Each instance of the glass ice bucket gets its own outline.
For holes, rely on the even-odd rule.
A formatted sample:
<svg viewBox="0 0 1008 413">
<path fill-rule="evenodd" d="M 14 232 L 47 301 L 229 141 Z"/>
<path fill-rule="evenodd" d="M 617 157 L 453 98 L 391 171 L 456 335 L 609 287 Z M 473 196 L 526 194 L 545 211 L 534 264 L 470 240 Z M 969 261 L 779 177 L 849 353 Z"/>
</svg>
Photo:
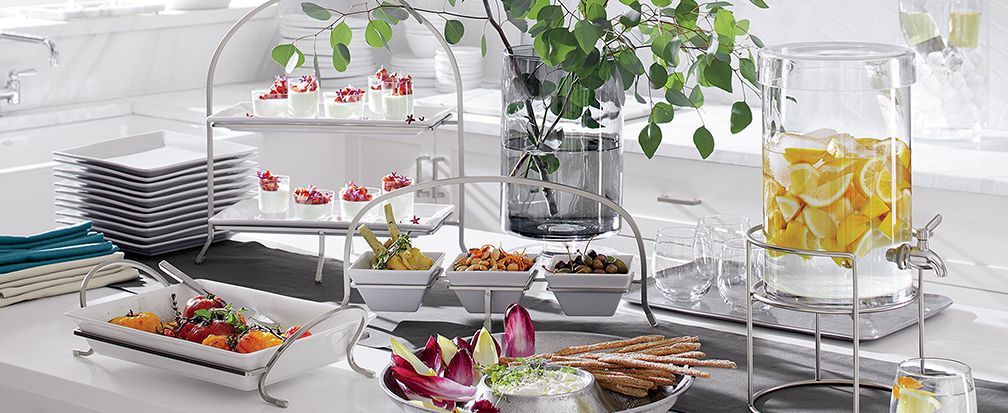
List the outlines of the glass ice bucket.
<svg viewBox="0 0 1008 413">
<path fill-rule="evenodd" d="M 855 255 L 860 303 L 867 306 L 889 305 L 913 299 L 913 274 L 884 259 L 886 249 L 911 240 L 910 86 L 915 79 L 912 51 L 900 46 L 863 43 L 796 43 L 763 48 L 759 53 L 759 78 L 762 88 L 763 118 L 763 152 L 764 236 L 770 244 L 805 250 L 848 252 Z M 816 257 L 767 251 L 763 276 L 767 294 L 781 300 L 816 305 L 851 305 L 853 300 L 852 263 L 848 259 Z"/>
</svg>

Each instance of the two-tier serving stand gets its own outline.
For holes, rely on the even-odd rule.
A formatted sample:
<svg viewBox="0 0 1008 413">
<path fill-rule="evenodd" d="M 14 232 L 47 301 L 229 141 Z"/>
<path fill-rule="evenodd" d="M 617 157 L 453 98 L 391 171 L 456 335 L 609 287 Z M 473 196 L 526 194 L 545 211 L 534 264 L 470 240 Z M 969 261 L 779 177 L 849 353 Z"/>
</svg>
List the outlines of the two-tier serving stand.
<svg viewBox="0 0 1008 413">
<path fill-rule="evenodd" d="M 236 32 L 256 15 L 281 0 L 267 0 L 247 13 L 232 25 L 218 44 L 211 58 L 206 81 L 206 130 L 208 201 L 207 212 L 208 219 L 207 240 L 194 261 L 201 263 L 205 260 L 208 249 L 215 239 L 215 233 L 221 231 L 313 235 L 319 238 L 318 262 L 315 275 L 315 283 L 321 283 L 325 249 L 325 236 L 345 236 L 343 264 L 344 268 L 343 287 L 344 294 L 340 308 L 357 308 L 349 304 L 352 285 L 346 271 L 351 265 L 352 241 L 356 228 L 367 212 L 382 205 L 390 198 L 444 186 L 457 186 L 458 190 L 455 211 L 458 220 L 438 223 L 426 231 L 410 231 L 411 235 L 429 235 L 446 225 L 458 227 L 458 244 L 461 251 L 467 251 L 465 236 L 465 185 L 479 183 L 495 183 L 548 188 L 569 193 L 592 200 L 617 212 L 633 231 L 639 255 L 641 284 L 647 286 L 647 270 L 646 253 L 642 235 L 632 215 L 615 202 L 600 195 L 572 186 L 511 176 L 465 176 L 463 88 L 456 57 L 447 41 L 429 21 L 404 0 L 387 0 L 392 6 L 400 6 L 432 33 L 446 53 L 452 69 L 455 84 L 456 98 L 455 112 L 422 123 L 378 124 L 364 120 L 278 118 L 272 119 L 238 116 L 225 116 L 213 112 L 213 91 L 216 68 L 223 51 Z M 329 133 L 340 134 L 357 133 L 409 136 L 434 131 L 442 125 L 455 125 L 457 135 L 456 176 L 419 183 L 380 195 L 365 205 L 349 222 L 321 221 L 306 222 L 266 220 L 238 225 L 220 220 L 235 204 L 215 214 L 214 195 L 214 129 L 220 127 L 238 131 L 271 131 Z M 482 290 L 484 299 L 484 325 L 490 327 L 492 293 L 501 289 L 496 286 L 468 287 Z M 641 288 L 641 304 L 649 324 L 654 327 L 657 323 L 648 304 L 647 288 Z M 267 402 L 285 408 L 286 402 L 267 395 L 261 381 L 260 393 Z M 375 373 L 353 365 L 351 352 L 348 357 L 357 372 L 372 378 Z M 386 231 L 382 223 L 368 224 L 377 234 Z M 284 350 L 282 345 L 266 368 L 267 372 Z M 546 281 L 541 277 L 532 277 L 529 283 Z M 314 68 L 317 76 L 319 71 L 317 60 Z M 332 315 L 327 313 L 320 316 L 318 320 Z"/>
<path fill-rule="evenodd" d="M 862 314 L 891 311 L 916 303 L 918 307 L 918 350 L 920 359 L 924 359 L 924 332 L 925 304 L 923 286 L 925 270 L 935 271 L 940 278 L 946 275 L 944 263 L 940 257 L 929 249 L 929 240 L 942 219 L 941 215 L 937 215 L 922 228 L 913 230 L 917 245 L 903 244 L 886 252 L 886 259 L 902 270 L 917 269 L 917 285 L 909 299 L 893 304 L 873 306 L 864 306 L 859 298 L 857 258 L 853 253 L 798 249 L 780 246 L 761 241 L 758 237 L 764 228 L 761 224 L 746 231 L 746 272 L 747 282 L 750 286 L 746 308 L 747 336 L 747 402 L 751 412 L 758 413 L 762 411 L 756 404 L 772 394 L 789 389 L 815 387 L 850 387 L 853 391 L 853 413 L 860 413 L 860 391 L 862 387 L 890 392 L 893 386 L 861 380 L 859 359 L 860 345 L 860 318 Z M 757 391 L 754 388 L 754 339 L 753 306 L 757 301 L 774 307 L 814 314 L 814 339 L 815 349 L 813 379 L 786 383 Z M 807 256 L 841 259 L 850 263 L 852 290 L 852 305 L 816 305 L 781 300 L 767 294 L 765 281 L 753 281 L 753 246 L 769 251 Z M 821 354 L 822 338 L 819 318 L 823 314 L 850 314 L 853 322 L 852 337 L 852 361 L 853 374 L 851 379 L 824 378 L 822 372 Z"/>
</svg>

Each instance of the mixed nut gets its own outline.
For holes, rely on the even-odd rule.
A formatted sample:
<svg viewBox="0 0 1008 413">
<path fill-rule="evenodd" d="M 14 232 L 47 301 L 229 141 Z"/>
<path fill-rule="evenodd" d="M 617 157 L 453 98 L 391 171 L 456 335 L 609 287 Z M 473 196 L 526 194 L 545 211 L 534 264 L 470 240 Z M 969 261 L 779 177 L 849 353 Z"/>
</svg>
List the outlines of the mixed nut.
<svg viewBox="0 0 1008 413">
<path fill-rule="evenodd" d="M 520 252 L 508 252 L 502 248 L 497 247 L 487 244 L 477 248 L 470 248 L 467 254 L 460 256 L 452 265 L 453 271 L 527 271 L 534 265 L 534 261 L 526 255 L 524 251 Z"/>
<path fill-rule="evenodd" d="M 625 262 L 617 257 L 599 254 L 594 250 L 589 250 L 586 254 L 578 250 L 568 261 L 560 260 L 555 263 L 552 268 L 546 268 L 546 270 L 552 273 L 586 273 L 609 274 L 627 274 L 629 270 Z"/>
</svg>

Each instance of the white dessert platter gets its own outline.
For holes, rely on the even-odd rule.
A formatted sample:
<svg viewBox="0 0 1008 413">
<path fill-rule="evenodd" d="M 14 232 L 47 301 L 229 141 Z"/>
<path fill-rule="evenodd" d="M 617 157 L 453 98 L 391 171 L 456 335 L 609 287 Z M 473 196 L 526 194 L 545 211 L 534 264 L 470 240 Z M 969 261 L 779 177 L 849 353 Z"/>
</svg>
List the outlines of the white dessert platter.
<svg viewBox="0 0 1008 413">
<path fill-rule="evenodd" d="M 226 108 L 212 115 L 208 119 L 214 127 L 224 127 L 236 131 L 260 132 L 272 130 L 352 133 L 359 132 L 367 133 L 406 134 L 413 135 L 439 126 L 452 116 L 453 106 L 434 103 L 415 103 L 414 108 L 414 122 L 408 123 L 403 120 L 349 119 L 335 119 L 322 117 L 312 118 L 277 118 L 247 117 L 246 113 L 251 113 L 251 104 L 246 102 Z"/>
<path fill-rule="evenodd" d="M 260 388 L 260 376 L 268 374 L 263 384 L 275 383 L 342 360 L 347 357 L 347 352 L 358 339 L 365 324 L 375 316 L 363 310 L 335 312 L 335 305 L 304 300 L 208 280 L 198 280 L 199 285 L 220 296 L 236 307 L 247 306 L 267 315 L 282 326 L 301 325 L 310 326 L 311 336 L 300 338 L 286 345 L 245 354 L 220 349 L 180 339 L 163 336 L 109 323 L 108 319 L 141 309 L 154 313 L 163 319 L 174 319 L 174 310 L 171 304 L 173 294 L 176 302 L 183 303 L 197 294 L 182 283 L 70 311 L 65 314 L 77 323 L 76 334 L 85 338 L 94 351 L 105 356 L 117 358 L 246 391 Z M 279 351 L 283 351 L 284 362 L 273 365 L 271 360 Z M 322 315 L 330 315 L 313 326 L 309 325 Z M 74 352 L 79 355 L 89 355 L 89 352 Z M 87 300 L 82 292 L 82 303 Z"/>
<path fill-rule="evenodd" d="M 134 175 L 146 177 L 157 177 L 169 173 L 181 171 L 206 162 L 206 147 L 200 143 L 200 137 L 168 131 L 156 131 L 77 147 L 53 153 L 60 156 L 74 159 L 86 164 L 102 166 Z M 239 158 L 251 155 L 258 151 L 255 147 L 227 141 L 220 141 L 215 144 L 215 159 Z"/>
<path fill-rule="evenodd" d="M 260 227 L 267 231 L 271 228 L 288 228 L 292 231 L 311 233 L 315 233 L 319 230 L 338 231 L 348 231 L 351 217 L 335 215 L 323 220 L 310 220 L 300 219 L 290 210 L 284 214 L 263 214 L 259 212 L 257 203 L 255 199 L 248 199 L 240 202 L 216 214 L 209 222 L 216 228 L 229 229 L 235 227 Z M 416 203 L 414 207 L 415 214 L 419 219 L 419 224 L 413 224 L 407 217 L 403 217 L 398 225 L 401 231 L 413 234 L 420 234 L 431 233 L 440 228 L 455 210 L 455 206 L 448 204 L 438 204 Z M 383 219 L 376 217 L 372 221 L 366 222 L 367 226 L 380 235 L 387 233 L 387 228 Z"/>
</svg>

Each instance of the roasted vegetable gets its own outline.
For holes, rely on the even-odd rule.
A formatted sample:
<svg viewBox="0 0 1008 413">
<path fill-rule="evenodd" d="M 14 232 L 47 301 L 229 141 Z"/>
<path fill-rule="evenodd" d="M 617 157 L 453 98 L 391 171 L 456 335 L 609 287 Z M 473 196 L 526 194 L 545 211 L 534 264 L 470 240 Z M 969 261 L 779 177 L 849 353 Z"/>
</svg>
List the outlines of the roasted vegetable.
<svg viewBox="0 0 1008 413">
<path fill-rule="evenodd" d="M 226 350 L 231 350 L 231 345 L 228 341 L 228 337 L 223 335 L 208 335 L 202 342 L 203 345 L 214 347 Z"/>
<path fill-rule="evenodd" d="M 258 330 L 250 330 L 239 339 L 234 350 L 239 353 L 250 353 L 282 344 L 283 340 L 271 333 Z"/>
<path fill-rule="evenodd" d="M 185 318 L 193 318 L 196 311 L 201 310 L 209 310 L 215 308 L 223 308 L 226 304 L 222 298 L 212 295 L 198 295 L 188 300 L 188 301 L 182 315 Z"/>
<path fill-rule="evenodd" d="M 362 225 L 357 229 L 367 241 L 374 253 L 371 269 L 404 270 L 429 270 L 433 264 L 431 259 L 412 246 L 409 235 L 400 232 L 395 222 L 391 204 L 385 204 L 386 223 L 390 234 L 389 240 L 384 243 L 380 242 L 372 231 L 366 225 Z"/>
<path fill-rule="evenodd" d="M 131 310 L 127 315 L 113 318 L 109 322 L 113 324 L 119 325 L 139 330 L 154 333 L 160 332 L 163 327 L 160 318 L 156 315 L 150 312 L 141 312 L 135 315 Z"/>
</svg>

